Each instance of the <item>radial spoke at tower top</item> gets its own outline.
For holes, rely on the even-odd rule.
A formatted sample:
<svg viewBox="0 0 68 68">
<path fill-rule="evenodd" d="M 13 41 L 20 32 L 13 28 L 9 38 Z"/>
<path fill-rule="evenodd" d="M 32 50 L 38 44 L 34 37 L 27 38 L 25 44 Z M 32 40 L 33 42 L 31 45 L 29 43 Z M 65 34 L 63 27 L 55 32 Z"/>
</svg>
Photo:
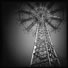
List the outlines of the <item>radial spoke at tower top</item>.
<svg viewBox="0 0 68 68">
<path fill-rule="evenodd" d="M 61 22 L 63 19 L 62 18 L 54 17 L 49 17 L 53 20 L 56 20 Z"/>
<path fill-rule="evenodd" d="M 32 27 L 36 24 L 36 22 L 32 22 L 27 28 L 24 28 L 29 32 Z"/>
<path fill-rule="evenodd" d="M 35 10 L 34 4 L 33 6 L 31 3 L 27 2 L 27 5 L 33 10 Z"/>
<path fill-rule="evenodd" d="M 45 5 L 48 3 L 46 2 L 42 2 L 42 6 L 45 7 Z"/>
<path fill-rule="evenodd" d="M 38 8 L 40 6 L 40 2 L 36 2 L 36 4 L 35 4 Z"/>
<path fill-rule="evenodd" d="M 65 8 L 63 6 L 62 8 L 56 9 L 50 12 L 52 14 L 53 14 L 60 11 L 64 11 Z"/>
<path fill-rule="evenodd" d="M 49 11 L 50 7 L 51 9 L 54 4 L 54 2 L 48 2 L 46 5 L 46 7 Z"/>
<path fill-rule="evenodd" d="M 22 19 L 21 22 L 21 24 L 23 24 L 28 21 L 32 20 L 33 18 L 32 17 L 27 19 Z"/>
<path fill-rule="evenodd" d="M 48 21 L 47 24 L 49 24 L 53 29 L 57 29 L 58 28 L 54 26 L 51 24 L 52 23 Z"/>
<path fill-rule="evenodd" d="M 30 15 L 34 14 L 32 12 L 25 10 L 21 9 L 17 11 L 19 12 L 17 13 L 21 14 L 21 13 Z"/>
</svg>

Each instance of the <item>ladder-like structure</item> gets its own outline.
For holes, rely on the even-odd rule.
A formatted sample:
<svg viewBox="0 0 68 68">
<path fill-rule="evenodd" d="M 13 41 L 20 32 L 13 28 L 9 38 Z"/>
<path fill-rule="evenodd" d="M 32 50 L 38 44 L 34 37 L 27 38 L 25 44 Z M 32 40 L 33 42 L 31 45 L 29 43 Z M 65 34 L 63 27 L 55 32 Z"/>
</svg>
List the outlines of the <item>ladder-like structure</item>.
<svg viewBox="0 0 68 68">
<path fill-rule="evenodd" d="M 53 47 L 53 45 L 50 39 L 49 34 L 47 30 L 46 26 L 43 22 L 41 25 L 37 25 L 37 29 L 36 36 L 35 43 L 32 55 L 31 62 L 31 66 L 37 67 L 41 67 L 44 66 L 42 67 L 56 66 L 60 65 L 60 63 L 56 53 Z"/>
</svg>

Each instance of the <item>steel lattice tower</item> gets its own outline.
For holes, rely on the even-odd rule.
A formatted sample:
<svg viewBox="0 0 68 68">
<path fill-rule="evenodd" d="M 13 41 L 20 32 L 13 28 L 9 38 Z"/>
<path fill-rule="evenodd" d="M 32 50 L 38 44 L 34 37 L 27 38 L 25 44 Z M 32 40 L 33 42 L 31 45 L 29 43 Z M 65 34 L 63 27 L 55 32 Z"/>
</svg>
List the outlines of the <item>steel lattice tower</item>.
<svg viewBox="0 0 68 68">
<path fill-rule="evenodd" d="M 38 25 L 37 28 L 36 36 L 35 43 L 32 55 L 31 62 L 32 67 L 33 66 L 37 66 L 41 67 L 44 66 L 55 66 L 60 65 L 60 63 L 56 53 L 53 47 L 53 45 L 50 39 L 50 37 L 45 24 L 43 23 L 42 25 Z"/>
<path fill-rule="evenodd" d="M 27 3 L 27 5 L 31 8 L 29 10 L 23 9 L 25 10 L 22 9 L 18 10 L 19 19 L 17 19 L 21 22 L 20 23 L 24 25 L 26 23 L 23 23 L 29 21 L 33 19 L 33 22 L 26 28 L 24 28 L 28 31 L 36 24 L 37 24 L 36 28 L 35 41 L 34 43 L 32 56 L 30 64 L 32 66 L 38 67 L 42 67 L 43 65 L 43 67 L 54 66 L 60 66 L 60 63 L 57 55 L 54 48 L 54 45 L 53 45 L 51 40 L 50 37 L 49 33 L 47 29 L 47 24 L 51 26 L 54 30 L 57 30 L 61 23 L 62 23 L 63 19 L 59 17 L 54 15 L 54 13 L 59 12 L 57 11 L 61 11 L 65 8 L 63 7 L 61 8 L 60 6 L 60 9 L 50 10 L 50 9 L 53 5 L 55 3 L 51 2 L 53 3 L 47 3 L 48 4 L 45 3 L 43 4 L 46 4 L 45 7 L 42 7 L 41 4 L 40 6 L 38 2 L 35 6 L 30 4 L 31 3 Z M 20 13 L 26 14 L 30 16 L 31 14 L 31 17 L 24 19 L 22 18 L 21 20 L 20 16 L 21 14 Z M 59 22 L 57 24 L 59 25 L 54 25 L 50 22 L 53 20 L 55 20 Z"/>
</svg>

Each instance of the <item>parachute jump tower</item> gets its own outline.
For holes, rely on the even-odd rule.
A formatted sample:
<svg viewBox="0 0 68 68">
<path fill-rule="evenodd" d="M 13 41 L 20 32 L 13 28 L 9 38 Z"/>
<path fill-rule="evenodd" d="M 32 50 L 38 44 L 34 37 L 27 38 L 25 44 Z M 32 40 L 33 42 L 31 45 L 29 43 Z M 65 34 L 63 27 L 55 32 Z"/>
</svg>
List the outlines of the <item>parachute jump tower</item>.
<svg viewBox="0 0 68 68">
<path fill-rule="evenodd" d="M 45 67 L 56 66 L 60 66 L 60 62 L 54 48 L 54 46 L 51 40 L 48 29 L 47 28 L 47 24 L 51 26 L 54 30 L 57 30 L 61 23 L 62 23 L 63 19 L 59 17 L 54 15 L 54 13 L 58 12 L 63 10 L 63 8 L 52 10 L 50 10 L 51 8 L 54 4 L 52 1 L 50 4 L 50 2 L 44 3 L 42 5 L 39 3 L 34 3 L 34 6 L 33 3 L 27 3 L 28 7 L 29 5 L 30 10 L 27 11 L 27 10 L 28 9 L 24 10 L 23 9 L 18 11 L 19 13 L 19 17 L 20 15 L 20 13 L 24 13 L 25 14 L 30 15 L 32 16 L 27 19 L 21 19 L 21 23 L 24 24 L 26 23 L 23 23 L 33 19 L 33 22 L 26 28 L 24 28 L 28 31 L 36 24 L 37 24 L 36 29 L 35 35 L 35 39 L 33 49 L 32 55 L 31 59 L 30 66 L 37 67 Z M 59 22 L 59 23 L 56 24 L 58 25 L 54 25 L 50 22 L 53 20 L 55 20 Z"/>
</svg>

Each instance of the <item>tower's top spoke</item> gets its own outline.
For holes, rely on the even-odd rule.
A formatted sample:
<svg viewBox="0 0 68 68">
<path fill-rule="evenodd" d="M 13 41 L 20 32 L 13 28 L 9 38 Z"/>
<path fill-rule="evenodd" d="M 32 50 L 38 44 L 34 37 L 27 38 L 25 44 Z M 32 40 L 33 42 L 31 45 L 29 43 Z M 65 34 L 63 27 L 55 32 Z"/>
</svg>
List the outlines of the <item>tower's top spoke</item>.
<svg viewBox="0 0 68 68">
<path fill-rule="evenodd" d="M 52 22 L 47 21 L 47 25 L 48 23 L 53 29 L 57 29 L 57 27 L 56 27 L 52 24 L 50 23 Z"/>
<path fill-rule="evenodd" d="M 25 29 L 29 32 L 32 27 L 37 23 L 35 21 L 33 22 L 26 28 Z"/>
<path fill-rule="evenodd" d="M 64 11 L 65 8 L 63 7 L 61 8 L 50 11 L 51 14 L 53 14 L 60 11 Z"/>
<path fill-rule="evenodd" d="M 22 19 L 21 21 L 21 25 L 22 24 L 33 19 L 32 17 L 27 19 Z"/>
<path fill-rule="evenodd" d="M 53 1 L 54 2 L 49 2 L 46 4 L 46 8 L 49 10 L 51 7 L 52 9 L 52 5 L 53 6 L 55 2 Z"/>
<path fill-rule="evenodd" d="M 19 12 L 17 13 L 22 13 L 29 14 L 33 14 L 31 12 L 21 9 L 17 11 Z"/>
<path fill-rule="evenodd" d="M 27 3 L 27 4 L 31 9 L 35 11 L 35 6 L 32 4 L 28 2 Z"/>
<path fill-rule="evenodd" d="M 58 18 L 55 17 L 51 17 L 52 20 L 60 21 L 60 22 L 64 19 L 61 18 L 56 17 Z"/>
</svg>

